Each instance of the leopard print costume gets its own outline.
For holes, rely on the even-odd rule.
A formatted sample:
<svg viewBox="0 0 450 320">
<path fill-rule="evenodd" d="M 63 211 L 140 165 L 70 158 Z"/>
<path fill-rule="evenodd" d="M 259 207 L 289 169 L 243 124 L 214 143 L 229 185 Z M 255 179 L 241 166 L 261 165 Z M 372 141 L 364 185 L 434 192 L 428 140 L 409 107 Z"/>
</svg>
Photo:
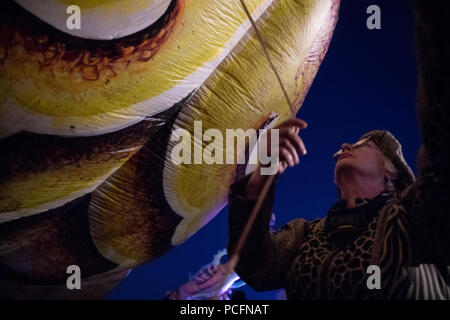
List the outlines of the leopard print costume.
<svg viewBox="0 0 450 320">
<path fill-rule="evenodd" d="M 419 157 L 420 175 L 416 182 L 398 197 L 387 196 L 365 227 L 349 239 L 331 237 L 327 225 L 327 218 L 309 221 L 299 218 L 290 222 L 275 233 L 271 233 L 268 227 L 274 199 L 275 184 L 272 185 L 241 254 L 236 270 L 242 279 L 257 291 L 285 288 L 288 299 L 450 299 L 450 216 L 447 205 L 450 192 L 450 129 L 450 81 L 448 75 L 450 71 L 450 36 L 443 1 L 430 3 L 422 0 L 417 0 L 415 4 L 417 23 L 417 32 L 420 66 L 420 83 L 418 104 L 423 143 Z M 228 252 L 233 253 L 248 217 L 256 201 L 242 196 L 248 181 L 248 176 L 234 183 L 230 188 L 229 203 L 229 235 Z M 381 289 L 372 291 L 367 285 L 367 268 L 371 265 L 379 266 L 381 273 Z M 363 208 L 371 205 L 372 199 L 357 206 Z"/>
</svg>

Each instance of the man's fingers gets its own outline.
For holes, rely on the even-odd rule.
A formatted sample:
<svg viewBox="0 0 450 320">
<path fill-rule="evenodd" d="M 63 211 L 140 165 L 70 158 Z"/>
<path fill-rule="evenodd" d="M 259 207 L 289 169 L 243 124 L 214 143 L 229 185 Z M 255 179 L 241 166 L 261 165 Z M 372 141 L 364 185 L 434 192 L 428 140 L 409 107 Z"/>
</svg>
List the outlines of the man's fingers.
<svg viewBox="0 0 450 320">
<path fill-rule="evenodd" d="M 296 134 L 290 134 L 289 137 L 292 138 L 291 142 L 299 148 L 302 155 L 305 155 L 307 152 L 306 148 L 302 139 Z"/>
<path fill-rule="evenodd" d="M 280 160 L 285 160 L 291 167 L 295 165 L 295 164 L 294 160 L 292 156 L 286 149 L 283 148 L 279 150 L 281 155 Z"/>
<path fill-rule="evenodd" d="M 288 138 L 291 143 L 296 148 L 298 152 L 302 155 L 306 154 L 306 148 L 301 138 L 291 130 L 288 128 L 281 128 L 279 132 L 280 140 L 283 138 Z"/>
<path fill-rule="evenodd" d="M 301 129 L 307 128 L 307 124 L 304 120 L 292 117 L 283 122 L 275 128 L 279 130 L 278 134 L 279 140 L 279 156 L 280 162 L 278 171 L 281 175 L 287 168 L 289 166 L 293 167 L 300 162 L 300 155 L 306 154 L 306 148 L 304 143 L 302 139 L 298 135 Z M 271 138 L 271 130 L 269 130 L 267 138 L 269 142 Z M 268 150 L 270 150 L 270 146 L 268 146 Z"/>
<path fill-rule="evenodd" d="M 285 121 L 281 123 L 278 127 L 279 128 L 289 127 L 292 126 L 297 127 L 301 129 L 303 129 L 307 128 L 307 124 L 304 120 L 296 118 L 290 118 Z"/>
<path fill-rule="evenodd" d="M 279 174 L 282 174 L 288 166 L 288 164 L 284 161 L 280 161 L 279 168 Z"/>
<path fill-rule="evenodd" d="M 293 156 L 294 160 L 294 161 L 297 165 L 300 161 L 299 157 L 298 152 L 294 146 L 289 140 L 285 138 L 280 141 L 280 148 L 286 148 L 291 155 Z"/>
</svg>

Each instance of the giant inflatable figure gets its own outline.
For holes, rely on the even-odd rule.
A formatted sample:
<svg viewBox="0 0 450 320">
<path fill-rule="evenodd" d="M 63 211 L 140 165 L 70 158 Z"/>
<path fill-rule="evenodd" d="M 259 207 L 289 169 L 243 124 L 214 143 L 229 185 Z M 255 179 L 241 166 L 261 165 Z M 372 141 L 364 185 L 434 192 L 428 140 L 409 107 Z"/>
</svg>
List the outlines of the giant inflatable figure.
<svg viewBox="0 0 450 320">
<path fill-rule="evenodd" d="M 100 298 L 109 292 L 135 266 L 152 261 L 187 239 L 204 226 L 225 206 L 229 185 L 250 170 L 246 164 L 176 164 L 171 159 L 171 151 L 178 142 L 171 139 L 171 133 L 180 127 L 193 134 L 195 121 L 202 121 L 202 130 L 257 129 L 272 126 L 290 116 L 291 112 L 261 49 L 249 20 L 239 0 L 77 0 L 81 18 L 80 29 L 68 28 L 70 0 L 2 0 L 0 7 L 0 296 L 19 298 Z M 339 0 L 246 0 L 246 4 L 268 46 L 270 55 L 297 110 L 301 105 L 327 50 L 337 20 Z M 67 290 L 67 268 L 70 264 L 79 266 L 82 274 L 82 290 Z M 237 150 L 235 154 L 250 153 L 248 146 Z"/>
</svg>

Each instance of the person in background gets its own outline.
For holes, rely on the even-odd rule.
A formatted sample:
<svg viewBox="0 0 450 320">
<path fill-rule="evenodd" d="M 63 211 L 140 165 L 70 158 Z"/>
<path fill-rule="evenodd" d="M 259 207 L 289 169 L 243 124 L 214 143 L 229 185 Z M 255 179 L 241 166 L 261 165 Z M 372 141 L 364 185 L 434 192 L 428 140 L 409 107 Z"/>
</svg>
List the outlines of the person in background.
<svg viewBox="0 0 450 320">
<path fill-rule="evenodd" d="M 189 280 L 176 289 L 167 291 L 165 299 L 172 300 L 229 300 L 232 293 L 232 289 L 236 289 L 246 284 L 238 278 L 240 277 L 235 273 L 227 274 L 225 264 L 220 262 L 222 257 L 226 256 L 226 248 L 218 252 L 210 263 L 201 267 L 199 271 L 194 274 L 189 274 Z"/>
</svg>

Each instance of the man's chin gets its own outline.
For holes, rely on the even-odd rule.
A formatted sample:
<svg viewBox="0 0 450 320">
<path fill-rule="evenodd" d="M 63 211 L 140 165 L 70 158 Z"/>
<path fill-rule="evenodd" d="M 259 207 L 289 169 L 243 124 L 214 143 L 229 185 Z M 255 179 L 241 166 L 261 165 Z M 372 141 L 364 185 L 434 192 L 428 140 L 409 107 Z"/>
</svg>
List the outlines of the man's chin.
<svg viewBox="0 0 450 320">
<path fill-rule="evenodd" d="M 346 158 L 339 160 L 337 164 L 336 165 L 334 174 L 335 176 L 335 180 L 338 181 L 339 176 L 346 175 L 357 170 L 357 168 L 351 159 L 352 158 Z"/>
</svg>

